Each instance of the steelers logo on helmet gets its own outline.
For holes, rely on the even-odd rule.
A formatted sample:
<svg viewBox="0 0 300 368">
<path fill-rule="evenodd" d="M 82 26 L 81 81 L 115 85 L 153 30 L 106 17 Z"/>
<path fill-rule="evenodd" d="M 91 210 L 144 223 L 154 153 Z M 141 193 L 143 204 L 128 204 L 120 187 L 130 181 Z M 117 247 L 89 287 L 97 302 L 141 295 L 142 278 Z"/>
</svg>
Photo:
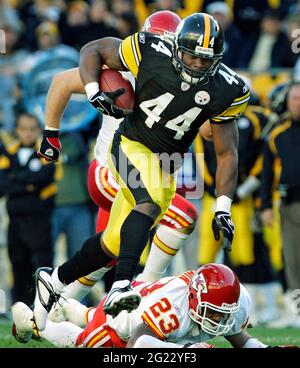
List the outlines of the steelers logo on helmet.
<svg viewBox="0 0 300 368">
<path fill-rule="evenodd" d="M 213 17 L 204 13 L 195 13 L 185 18 L 178 26 L 175 35 L 173 53 L 173 65 L 180 74 L 181 78 L 186 82 L 191 84 L 206 83 L 210 77 L 214 75 L 217 69 L 219 62 L 223 55 L 224 51 L 224 35 L 221 28 Z M 203 59 L 200 67 L 192 67 L 187 64 L 185 54 L 188 54 L 193 57 Z"/>
</svg>

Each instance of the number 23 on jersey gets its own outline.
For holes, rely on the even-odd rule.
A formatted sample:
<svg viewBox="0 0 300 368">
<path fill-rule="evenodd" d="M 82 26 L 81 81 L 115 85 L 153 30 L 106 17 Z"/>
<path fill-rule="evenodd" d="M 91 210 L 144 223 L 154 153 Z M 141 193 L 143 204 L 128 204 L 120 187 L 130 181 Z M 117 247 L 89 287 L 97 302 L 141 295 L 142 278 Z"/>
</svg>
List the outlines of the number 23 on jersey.
<svg viewBox="0 0 300 368">
<path fill-rule="evenodd" d="M 153 317 L 151 318 L 149 314 L 145 311 L 143 316 L 145 320 L 151 329 L 159 335 L 161 335 L 160 331 L 164 334 L 169 334 L 173 332 L 179 328 L 180 324 L 179 320 L 174 311 L 170 302 L 167 298 L 163 297 L 157 302 L 152 305 L 149 309 Z M 159 326 L 160 330 L 159 332 L 156 326 Z"/>
</svg>

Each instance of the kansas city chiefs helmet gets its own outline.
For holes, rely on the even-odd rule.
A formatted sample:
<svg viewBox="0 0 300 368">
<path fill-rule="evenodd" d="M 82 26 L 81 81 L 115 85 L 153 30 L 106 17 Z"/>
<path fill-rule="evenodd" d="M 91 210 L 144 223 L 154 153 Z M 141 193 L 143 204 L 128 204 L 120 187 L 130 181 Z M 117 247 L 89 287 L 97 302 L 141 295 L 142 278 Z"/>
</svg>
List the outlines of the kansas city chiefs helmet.
<svg viewBox="0 0 300 368">
<path fill-rule="evenodd" d="M 177 26 L 181 22 L 181 18 L 175 13 L 171 11 L 167 10 L 161 10 L 163 11 L 158 11 L 152 14 L 146 19 L 142 28 L 142 31 L 149 32 L 161 35 L 173 39 Z"/>
<path fill-rule="evenodd" d="M 234 313 L 238 311 L 239 307 L 240 285 L 239 281 L 235 273 L 228 267 L 224 265 L 211 263 L 201 267 L 196 271 L 190 282 L 188 298 L 189 300 L 189 314 L 190 318 L 200 325 L 203 331 L 213 335 L 222 335 L 230 331 L 234 323 Z M 209 318 L 209 314 L 218 312 L 220 319 L 217 321 Z"/>
</svg>

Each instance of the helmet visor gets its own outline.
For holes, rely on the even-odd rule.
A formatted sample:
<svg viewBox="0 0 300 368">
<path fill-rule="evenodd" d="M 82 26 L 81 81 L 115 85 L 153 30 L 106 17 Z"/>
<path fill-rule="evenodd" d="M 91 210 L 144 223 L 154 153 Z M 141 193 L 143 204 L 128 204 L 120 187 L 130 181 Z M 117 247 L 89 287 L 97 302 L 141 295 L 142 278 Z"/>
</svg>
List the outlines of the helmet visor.
<svg viewBox="0 0 300 368">
<path fill-rule="evenodd" d="M 218 307 L 214 305 L 209 303 L 203 302 L 198 305 L 197 311 L 190 309 L 190 317 L 201 326 L 201 329 L 205 332 L 216 336 L 223 335 L 229 332 L 233 326 L 235 321 L 233 315 L 239 308 L 239 304 L 234 304 L 230 306 L 226 306 Z"/>
<path fill-rule="evenodd" d="M 217 65 L 221 57 L 212 56 L 208 53 L 202 52 L 196 53 L 184 47 L 179 47 L 175 56 L 176 61 L 179 69 L 184 75 L 185 79 L 189 79 L 197 81 L 202 81 L 205 77 L 209 77 L 215 73 Z M 195 61 L 197 58 L 198 62 L 196 64 Z"/>
</svg>

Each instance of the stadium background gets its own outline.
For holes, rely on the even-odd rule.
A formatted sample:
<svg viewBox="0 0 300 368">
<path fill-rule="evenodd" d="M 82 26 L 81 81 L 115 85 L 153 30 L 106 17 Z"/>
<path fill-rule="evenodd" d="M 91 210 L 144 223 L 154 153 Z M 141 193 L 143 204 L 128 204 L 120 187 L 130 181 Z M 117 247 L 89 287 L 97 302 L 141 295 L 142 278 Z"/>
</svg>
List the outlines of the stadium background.
<svg viewBox="0 0 300 368">
<path fill-rule="evenodd" d="M 43 126 L 43 105 L 52 76 L 61 70 L 77 66 L 80 47 L 89 41 L 107 36 L 111 36 L 123 38 L 139 29 L 148 15 L 157 10 L 168 9 L 183 17 L 198 11 L 214 13 L 224 23 L 226 42 L 226 52 L 223 60 L 226 65 L 245 76 L 251 85 L 251 89 L 258 98 L 260 106 L 267 106 L 271 103 L 268 97 L 274 86 L 292 79 L 300 79 L 300 2 L 295 0 L 229 0 L 222 2 L 199 0 L 97 0 L 91 1 L 37 0 L 33 1 L 19 0 L 1 0 L 0 5 L 0 19 L 1 41 L 6 40 L 5 49 L 1 43 L 0 66 L 0 138 L 3 145 L 10 144 L 15 138 L 14 131 L 16 118 L 23 111 L 34 113 Z M 9 336 L 11 293 L 13 282 L 10 264 L 7 253 L 7 218 L 5 206 L 5 193 L 1 193 L 0 228 L 0 347 L 17 346 Z M 86 158 L 91 160 L 95 139 L 102 120 L 82 97 L 74 96 L 65 113 L 62 128 L 63 134 L 79 133 L 86 147 Z M 199 249 L 199 229 L 197 229 L 183 251 L 179 253 L 168 272 L 175 275 L 187 268 L 196 267 Z M 266 325 L 257 329 L 258 336 L 264 336 L 268 343 L 288 343 L 299 344 L 299 329 L 269 329 Z M 61 235 L 56 242 L 54 264 L 60 264 L 67 256 L 65 235 Z M 284 314 L 284 295 L 281 283 L 276 279 L 275 293 L 279 310 Z M 89 225 L 92 234 L 97 209 L 89 199 L 85 198 L 82 203 L 89 211 L 91 218 Z M 94 298 L 90 298 L 87 302 L 95 302 L 96 296 L 105 291 L 101 282 L 93 292 Z M 272 46 L 266 51 L 264 35 L 273 32 Z M 200 211 L 202 206 L 201 199 L 192 199 Z M 264 296 L 258 293 L 258 306 L 264 303 Z M 195 176 L 188 170 L 182 174 L 191 179 Z M 57 172 L 63 173 L 64 163 L 59 163 Z M 273 260 L 274 272 L 279 265 Z M 221 253 L 216 260 L 223 261 Z M 32 346 L 42 346 L 34 342 Z M 272 240 L 269 244 L 271 254 Z M 87 173 L 82 172 L 83 179 Z M 193 253 L 194 257 L 186 256 Z"/>
</svg>

